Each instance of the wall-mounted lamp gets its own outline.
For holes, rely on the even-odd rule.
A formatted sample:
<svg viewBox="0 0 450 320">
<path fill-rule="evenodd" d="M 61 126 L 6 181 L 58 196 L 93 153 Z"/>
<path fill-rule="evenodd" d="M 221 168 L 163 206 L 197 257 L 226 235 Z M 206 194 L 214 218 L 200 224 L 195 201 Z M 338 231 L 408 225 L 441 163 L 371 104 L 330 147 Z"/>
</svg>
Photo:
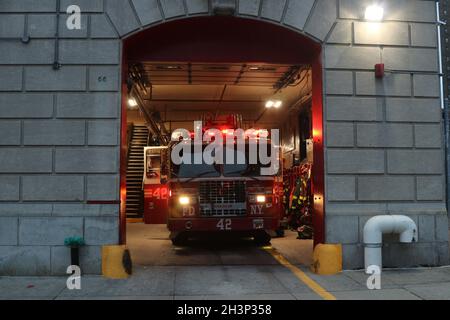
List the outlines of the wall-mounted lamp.
<svg viewBox="0 0 450 320">
<path fill-rule="evenodd" d="M 132 108 L 136 108 L 138 105 L 137 101 L 136 100 L 136 99 L 131 97 L 131 98 L 128 99 L 128 106 Z"/>
<path fill-rule="evenodd" d="M 374 4 L 367 7 L 365 13 L 365 18 L 367 21 L 378 22 L 383 20 L 384 14 L 384 8 L 378 5 Z"/>
</svg>

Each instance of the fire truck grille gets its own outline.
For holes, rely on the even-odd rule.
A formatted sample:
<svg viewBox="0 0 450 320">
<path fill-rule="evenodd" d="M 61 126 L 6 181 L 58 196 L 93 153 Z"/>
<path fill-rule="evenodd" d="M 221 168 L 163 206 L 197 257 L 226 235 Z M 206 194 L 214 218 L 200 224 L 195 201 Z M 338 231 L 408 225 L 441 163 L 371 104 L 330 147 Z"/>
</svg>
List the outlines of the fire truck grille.
<svg viewBox="0 0 450 320">
<path fill-rule="evenodd" d="M 200 183 L 200 212 L 202 216 L 241 216 L 246 215 L 246 193 L 245 182 L 241 181 L 209 181 Z"/>
</svg>

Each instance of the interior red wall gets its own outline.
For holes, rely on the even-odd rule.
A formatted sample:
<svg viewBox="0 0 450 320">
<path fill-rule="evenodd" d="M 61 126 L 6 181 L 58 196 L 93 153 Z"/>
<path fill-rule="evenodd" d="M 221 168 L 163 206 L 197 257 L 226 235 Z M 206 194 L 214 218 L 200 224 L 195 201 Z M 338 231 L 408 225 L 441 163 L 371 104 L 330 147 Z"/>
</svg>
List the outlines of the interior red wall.
<svg viewBox="0 0 450 320">
<path fill-rule="evenodd" d="M 296 32 L 274 24 L 255 20 L 230 17 L 200 17 L 164 23 L 139 33 L 124 41 L 129 61 L 179 61 L 202 62 L 261 62 L 287 64 L 296 64 L 311 63 L 313 57 L 320 53 L 321 45 L 306 37 L 301 36 Z"/>
<path fill-rule="evenodd" d="M 126 184 L 127 162 L 127 99 L 128 91 L 127 84 L 126 80 L 128 75 L 128 67 L 126 50 L 124 48 L 122 58 L 122 79 L 121 88 L 122 92 L 121 99 L 121 139 L 120 162 L 120 217 L 119 236 L 119 240 L 120 244 L 126 244 L 126 197 L 127 193 Z"/>
</svg>

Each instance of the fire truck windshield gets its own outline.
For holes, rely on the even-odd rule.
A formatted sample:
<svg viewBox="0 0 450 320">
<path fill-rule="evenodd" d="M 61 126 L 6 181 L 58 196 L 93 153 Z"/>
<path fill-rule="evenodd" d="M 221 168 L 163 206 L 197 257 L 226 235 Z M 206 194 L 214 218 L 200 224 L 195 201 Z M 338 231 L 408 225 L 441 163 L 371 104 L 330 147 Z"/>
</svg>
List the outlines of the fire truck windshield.
<svg viewBox="0 0 450 320">
<path fill-rule="evenodd" d="M 177 178 L 185 178 L 189 179 L 202 178 L 211 178 L 223 176 L 226 177 L 256 177 L 261 176 L 261 168 L 265 168 L 270 167 L 271 164 L 264 165 L 259 161 L 259 157 L 256 157 L 257 163 L 253 164 L 249 164 L 250 160 L 248 144 L 244 153 L 235 147 L 234 151 L 234 163 L 227 163 L 226 158 L 227 147 L 224 148 L 224 158 L 223 165 L 210 165 L 205 163 L 199 164 L 194 164 L 194 150 L 192 150 L 192 155 L 191 164 L 183 163 L 179 165 L 172 165 L 171 168 L 172 175 Z M 270 144 L 268 147 L 270 157 Z"/>
<path fill-rule="evenodd" d="M 213 165 L 203 164 L 180 164 L 182 165 L 172 167 L 172 173 L 178 178 L 198 178 L 202 177 L 206 178 L 215 177 L 220 177 L 221 175 L 220 171 L 216 170 Z"/>
<path fill-rule="evenodd" d="M 197 156 L 203 159 L 203 154 L 196 154 L 193 146 L 191 152 L 191 156 L 190 163 L 183 163 L 179 165 L 171 164 L 171 173 L 173 177 L 180 178 L 197 178 L 204 177 L 202 178 L 220 177 L 221 173 L 220 169 L 213 165 L 209 165 L 205 163 L 199 164 L 194 164 L 194 160 Z M 203 151 L 206 146 L 203 146 Z"/>
<path fill-rule="evenodd" d="M 270 167 L 271 164 L 263 165 L 260 161 L 259 157 L 256 157 L 257 163 L 250 163 L 249 145 L 246 146 L 245 155 L 235 147 L 234 153 L 235 155 L 234 164 L 225 163 L 223 167 L 223 175 L 226 177 L 256 177 L 261 176 L 261 168 L 265 168 Z M 268 156 L 270 156 L 270 149 L 271 147 L 270 144 L 267 146 L 268 150 Z M 242 162 L 237 161 L 240 159 L 245 159 L 245 164 L 241 164 Z"/>
</svg>

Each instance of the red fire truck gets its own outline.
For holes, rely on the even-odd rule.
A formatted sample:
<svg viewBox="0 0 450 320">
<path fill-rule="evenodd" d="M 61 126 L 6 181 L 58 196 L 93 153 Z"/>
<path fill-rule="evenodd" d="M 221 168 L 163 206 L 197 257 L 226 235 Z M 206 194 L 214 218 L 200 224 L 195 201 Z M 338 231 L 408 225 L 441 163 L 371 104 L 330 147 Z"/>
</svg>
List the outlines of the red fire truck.
<svg viewBox="0 0 450 320">
<path fill-rule="evenodd" d="M 229 164 L 225 161 L 221 164 L 184 164 L 176 165 L 169 161 L 168 184 L 169 188 L 168 215 L 168 228 L 171 233 L 171 239 L 174 245 L 181 245 L 188 239 L 198 234 L 213 233 L 226 233 L 253 237 L 256 242 L 261 245 L 270 243 L 271 235 L 279 229 L 282 216 L 282 167 L 272 176 L 261 175 L 261 169 L 268 166 L 262 164 L 249 161 L 250 153 L 249 142 L 246 138 L 245 152 L 235 144 L 232 148 L 236 157 L 246 158 L 243 164 Z M 226 142 L 229 130 L 234 128 L 222 126 L 218 128 L 222 132 L 224 155 L 230 147 Z M 204 132 L 218 124 L 206 123 L 203 128 Z M 184 142 L 174 142 L 168 148 L 169 154 L 175 145 Z M 204 143 L 201 149 L 203 152 L 208 144 Z M 192 145 L 192 158 L 196 151 Z M 278 155 L 277 162 L 282 164 Z M 271 149 L 270 140 L 269 145 L 267 149 Z"/>
</svg>

